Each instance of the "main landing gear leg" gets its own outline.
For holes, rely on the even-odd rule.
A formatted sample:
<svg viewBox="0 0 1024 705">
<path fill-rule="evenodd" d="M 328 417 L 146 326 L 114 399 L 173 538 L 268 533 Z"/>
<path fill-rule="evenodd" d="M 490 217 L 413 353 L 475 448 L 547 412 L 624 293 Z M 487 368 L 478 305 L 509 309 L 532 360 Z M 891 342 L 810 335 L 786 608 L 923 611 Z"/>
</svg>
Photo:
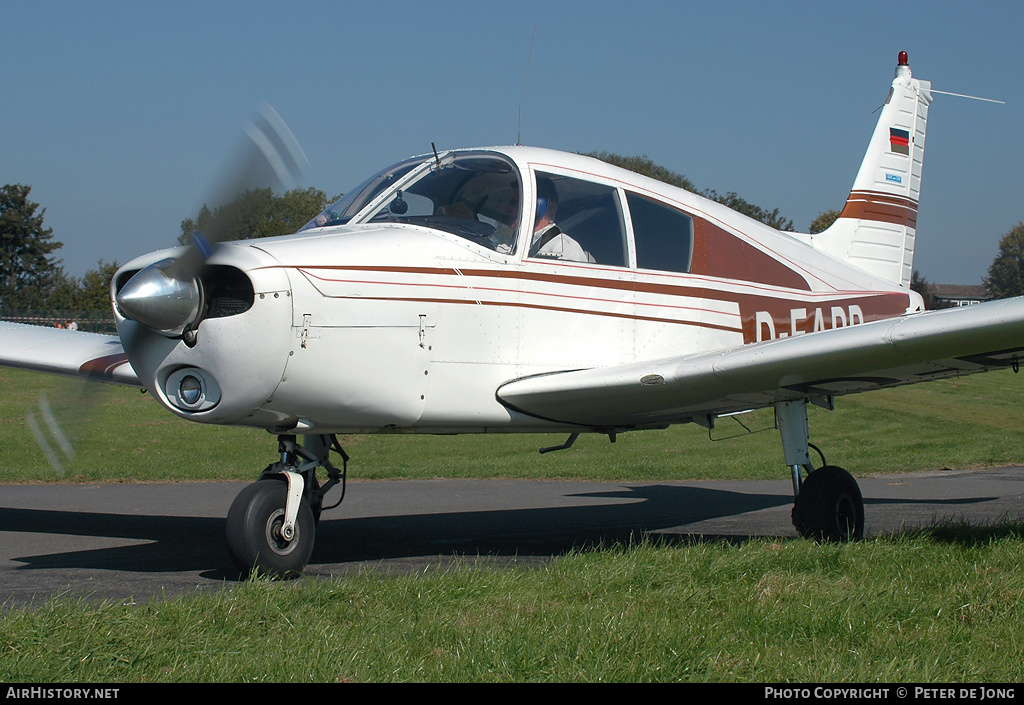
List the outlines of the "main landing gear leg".
<svg viewBox="0 0 1024 705">
<path fill-rule="evenodd" d="M 316 525 L 323 510 L 323 499 L 328 490 L 340 483 L 344 486 L 348 457 L 334 436 L 305 436 L 300 446 L 293 435 L 281 435 L 279 439 L 280 460 L 266 468 L 256 482 L 242 490 L 232 504 L 227 517 L 227 541 L 230 554 L 240 570 L 278 577 L 293 577 L 303 570 L 311 554 L 315 541 Z M 343 468 L 340 472 L 330 461 L 330 450 L 339 452 L 343 460 Z M 328 471 L 328 481 L 321 486 L 316 477 L 316 470 L 322 466 Z"/>
<path fill-rule="evenodd" d="M 845 541 L 862 539 L 864 532 L 864 509 L 862 496 L 856 481 L 849 473 L 840 467 L 827 465 L 814 469 L 810 461 L 808 435 L 807 400 L 776 403 L 775 408 L 786 461 L 792 473 L 794 493 L 793 523 L 801 536 L 821 541 Z M 801 477 L 804 470 L 808 473 L 806 479 Z"/>
</svg>

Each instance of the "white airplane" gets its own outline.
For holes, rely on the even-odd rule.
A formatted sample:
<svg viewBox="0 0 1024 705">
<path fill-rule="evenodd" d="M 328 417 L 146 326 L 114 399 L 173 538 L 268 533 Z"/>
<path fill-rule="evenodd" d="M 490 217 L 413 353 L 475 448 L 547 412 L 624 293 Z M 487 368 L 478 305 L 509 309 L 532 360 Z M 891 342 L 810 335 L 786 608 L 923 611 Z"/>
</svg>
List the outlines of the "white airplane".
<svg viewBox="0 0 1024 705">
<path fill-rule="evenodd" d="M 710 427 L 721 415 L 773 406 L 795 495 L 794 523 L 802 536 L 843 540 L 864 535 L 864 505 L 854 477 L 837 466 L 813 467 L 809 454 L 807 403 L 832 409 L 835 396 L 1013 366 L 1024 353 L 1024 299 L 996 301 L 961 309 L 925 312 L 922 298 L 910 288 L 930 83 L 914 78 L 902 51 L 889 93 L 842 214 L 827 231 L 813 235 L 777 231 L 700 196 L 584 156 L 522 146 L 443 151 L 405 160 L 374 175 L 291 236 L 196 245 L 138 256 L 119 270 L 111 283 L 117 337 L 0 323 L 0 365 L 143 386 L 167 410 L 193 422 L 262 428 L 278 436 L 280 458 L 238 495 L 227 516 L 227 542 L 238 567 L 280 574 L 302 571 L 310 555 L 325 492 L 344 478 L 330 460 L 341 433 L 422 433 L 567 432 L 567 448 L 579 433 L 615 434 L 691 422 Z"/>
</svg>

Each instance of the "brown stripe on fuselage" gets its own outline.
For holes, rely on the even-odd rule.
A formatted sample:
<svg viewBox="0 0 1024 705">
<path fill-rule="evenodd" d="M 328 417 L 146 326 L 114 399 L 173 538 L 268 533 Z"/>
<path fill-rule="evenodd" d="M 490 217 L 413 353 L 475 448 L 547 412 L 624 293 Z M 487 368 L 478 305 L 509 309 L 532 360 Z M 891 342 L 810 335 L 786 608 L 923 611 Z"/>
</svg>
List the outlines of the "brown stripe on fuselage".
<svg viewBox="0 0 1024 705">
<path fill-rule="evenodd" d="M 607 272 L 595 268 L 558 265 L 562 272 L 524 271 L 518 268 L 496 269 L 481 269 L 442 267 L 418 267 L 363 265 L 314 265 L 295 267 L 300 271 L 320 280 L 331 281 L 326 272 L 371 272 L 391 274 L 456 275 L 474 277 L 504 279 L 573 285 L 593 288 L 675 296 L 690 296 L 725 301 L 736 301 L 745 298 L 784 300 L 786 287 L 754 284 L 744 281 L 735 281 L 736 285 L 748 289 L 768 289 L 772 294 L 742 294 L 707 286 L 703 276 L 694 274 L 671 275 L 663 273 L 656 274 L 658 281 L 650 281 L 651 273 L 640 274 L 648 281 L 602 277 Z M 814 293 L 799 287 L 801 301 L 835 299 L 847 300 L 853 296 L 867 296 L 872 297 L 891 292 L 866 292 L 856 291 Z M 688 281 L 673 282 L 669 279 L 684 279 Z M 385 282 L 395 284 L 403 282 Z"/>
<path fill-rule="evenodd" d="M 777 287 L 808 291 L 812 289 L 803 275 L 766 253 L 720 227 L 701 218 L 695 218 L 694 231 L 695 235 L 691 273 Z"/>
<path fill-rule="evenodd" d="M 611 279 L 595 276 L 587 276 L 580 272 L 566 273 L 492 269 L 455 269 L 447 267 L 355 266 L 300 267 L 301 271 L 317 279 L 331 281 L 330 272 L 356 272 L 386 274 L 411 274 L 509 279 L 567 285 L 597 290 L 654 294 L 672 297 L 736 303 L 739 308 L 740 327 L 640 313 L 666 307 L 671 307 L 672 303 L 634 302 L 637 312 L 632 314 L 589 309 L 581 305 L 569 307 L 553 303 L 558 297 L 552 295 L 552 304 L 547 305 L 517 301 L 482 301 L 475 297 L 463 299 L 449 297 L 367 296 L 350 297 L 356 299 L 395 300 L 517 307 L 704 327 L 717 330 L 742 332 L 745 344 L 766 338 L 758 335 L 758 315 L 771 317 L 775 337 L 784 337 L 898 316 L 905 313 L 910 303 L 908 294 L 896 291 L 836 291 L 788 296 L 784 291 L 753 293 L 749 285 L 743 286 L 747 291 L 728 291 L 704 286 L 699 280 L 685 283 L 665 283 Z M 415 286 L 414 282 L 374 281 L 376 285 Z M 724 313 L 707 309 L 704 314 L 720 316 Z M 509 289 L 508 293 L 531 293 Z M 579 296 L 581 302 L 593 297 Z M 342 294 L 336 298 L 351 298 Z M 690 303 L 686 308 L 696 308 Z"/>
<path fill-rule="evenodd" d="M 898 292 L 864 292 L 860 295 L 848 295 L 810 302 L 806 302 L 773 297 L 736 295 L 740 307 L 744 343 L 751 343 L 769 339 L 792 337 L 809 333 L 897 317 L 906 313 L 910 303 L 910 295 Z"/>
</svg>

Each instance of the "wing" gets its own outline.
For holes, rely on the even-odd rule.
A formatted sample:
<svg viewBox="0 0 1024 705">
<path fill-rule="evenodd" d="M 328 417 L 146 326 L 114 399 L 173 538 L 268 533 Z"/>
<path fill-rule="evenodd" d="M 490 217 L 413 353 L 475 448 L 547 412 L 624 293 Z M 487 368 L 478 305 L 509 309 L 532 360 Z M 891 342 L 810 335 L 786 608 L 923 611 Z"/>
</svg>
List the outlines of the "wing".
<svg viewBox="0 0 1024 705">
<path fill-rule="evenodd" d="M 785 400 L 824 398 L 1008 367 L 1017 368 L 1018 357 L 1024 358 L 1024 297 L 929 312 L 711 352 L 613 367 L 560 372 L 523 378 L 506 383 L 497 390 L 497 398 L 509 408 L 536 417 L 603 430 L 656 427 L 766 406 Z"/>
<path fill-rule="evenodd" d="M 141 385 L 125 354 L 119 338 L 114 336 L 4 322 L 0 322 L 0 366 L 80 377 L 133 386 Z"/>
</svg>

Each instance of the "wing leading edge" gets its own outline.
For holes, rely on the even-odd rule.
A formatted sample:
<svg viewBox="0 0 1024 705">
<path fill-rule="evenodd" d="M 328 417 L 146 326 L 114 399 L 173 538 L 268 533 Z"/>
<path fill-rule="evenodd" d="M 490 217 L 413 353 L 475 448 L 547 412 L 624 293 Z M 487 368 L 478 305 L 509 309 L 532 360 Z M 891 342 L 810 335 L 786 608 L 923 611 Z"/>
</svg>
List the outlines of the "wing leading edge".
<svg viewBox="0 0 1024 705">
<path fill-rule="evenodd" d="M 0 366 L 79 377 L 132 386 L 142 386 L 125 354 L 119 337 L 5 322 L 0 322 Z"/>
<path fill-rule="evenodd" d="M 1018 358 L 1024 358 L 1024 296 L 961 308 L 933 311 L 712 352 L 611 367 L 553 373 L 512 380 L 497 389 L 497 399 L 511 409 L 543 419 L 602 430 L 654 427 L 771 405 L 782 401 L 822 398 L 1017 366 Z"/>
</svg>

